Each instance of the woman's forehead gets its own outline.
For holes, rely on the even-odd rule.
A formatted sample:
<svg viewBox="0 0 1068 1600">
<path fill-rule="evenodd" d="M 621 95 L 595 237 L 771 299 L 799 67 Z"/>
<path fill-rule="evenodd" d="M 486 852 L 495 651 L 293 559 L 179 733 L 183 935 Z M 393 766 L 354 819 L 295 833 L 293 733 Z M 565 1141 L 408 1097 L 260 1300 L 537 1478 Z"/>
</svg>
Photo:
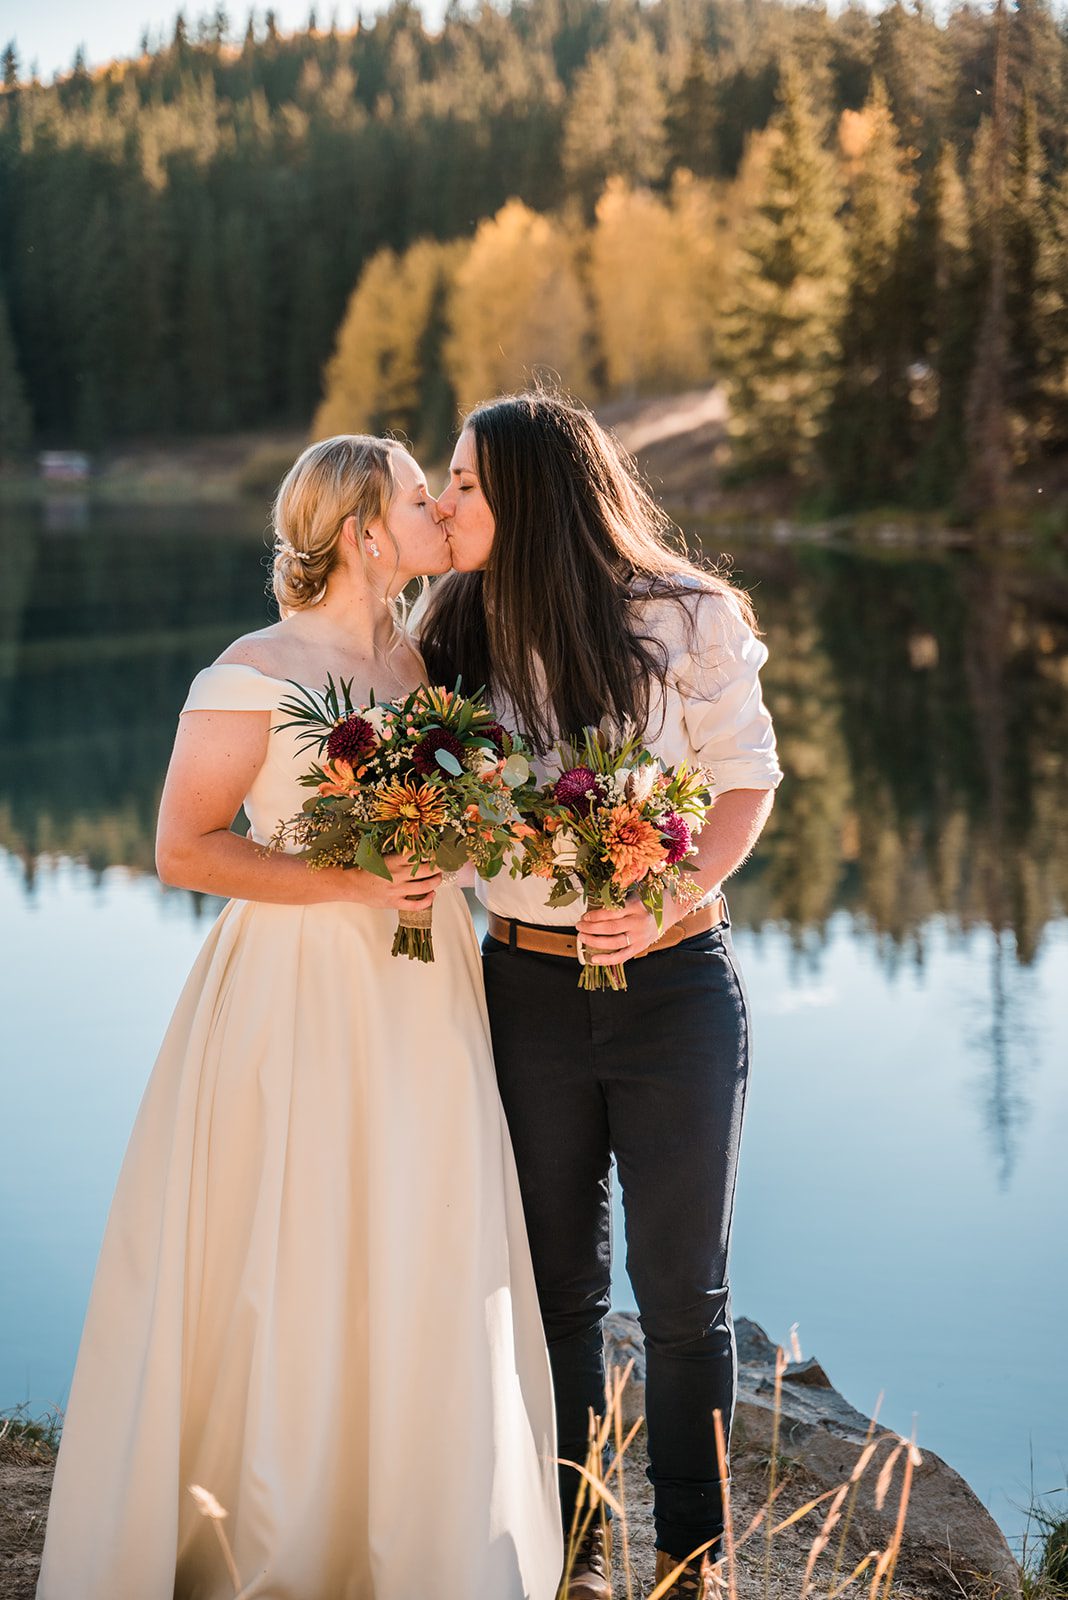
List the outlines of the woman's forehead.
<svg viewBox="0 0 1068 1600">
<path fill-rule="evenodd" d="M 393 452 L 393 470 L 397 487 L 402 490 L 414 488 L 425 480 L 422 470 L 408 451 L 399 445 Z"/>
<path fill-rule="evenodd" d="M 476 464 L 476 454 L 474 437 L 470 430 L 465 429 L 461 434 L 454 449 L 450 470 L 457 471 L 465 470 L 475 472 Z"/>
</svg>

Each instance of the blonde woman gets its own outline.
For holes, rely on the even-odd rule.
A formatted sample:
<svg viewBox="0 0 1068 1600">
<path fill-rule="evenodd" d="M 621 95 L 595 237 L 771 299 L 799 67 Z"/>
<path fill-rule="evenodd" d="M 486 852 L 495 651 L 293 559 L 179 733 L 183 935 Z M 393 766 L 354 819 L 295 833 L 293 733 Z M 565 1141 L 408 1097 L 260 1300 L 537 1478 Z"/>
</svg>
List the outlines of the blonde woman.
<svg viewBox="0 0 1068 1600">
<path fill-rule="evenodd" d="M 38 1592 L 40 1600 L 220 1600 L 235 1593 L 293 1600 L 552 1600 L 561 1564 L 550 1380 L 514 1170 L 493 1074 L 477 944 L 461 894 L 432 871 L 391 858 L 392 883 L 341 868 L 312 873 L 301 861 L 263 849 L 278 821 L 299 809 L 301 759 L 291 733 L 274 731 L 290 679 L 317 689 L 330 673 L 353 679 L 353 696 L 391 697 L 421 682 L 424 666 L 398 621 L 397 597 L 411 578 L 448 568 L 449 551 L 418 464 L 389 440 L 344 435 L 309 447 L 287 475 L 275 503 L 274 585 L 283 620 L 236 642 L 193 681 L 179 726 L 158 820 L 158 869 L 167 882 L 229 898 L 186 984 L 138 1113 L 103 1241 L 63 1433 Z M 435 965 L 412 965 L 389 954 L 398 907 L 435 901 Z M 228 1568 L 207 1499 L 188 1493 L 196 1484 L 222 1506 L 234 1567 Z M 247 839 L 229 831 L 242 803 L 252 825 Z"/>
</svg>

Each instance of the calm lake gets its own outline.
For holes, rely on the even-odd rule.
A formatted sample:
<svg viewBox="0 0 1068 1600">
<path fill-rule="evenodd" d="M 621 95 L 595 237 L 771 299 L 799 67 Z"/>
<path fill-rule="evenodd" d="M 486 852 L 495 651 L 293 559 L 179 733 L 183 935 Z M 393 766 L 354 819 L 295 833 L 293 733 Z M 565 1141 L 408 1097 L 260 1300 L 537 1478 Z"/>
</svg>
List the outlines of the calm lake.
<svg viewBox="0 0 1068 1600">
<path fill-rule="evenodd" d="M 1068 1273 L 1068 1047 L 1068 574 L 1015 557 L 759 543 L 733 545 L 737 575 L 752 589 L 771 654 L 764 680 L 787 776 L 759 853 L 730 888 L 736 942 L 752 996 L 756 1052 L 736 1212 L 732 1279 L 736 1309 L 782 1341 L 796 1321 L 803 1348 L 862 1411 L 883 1392 L 882 1420 L 942 1455 L 965 1476 L 1018 1546 L 1032 1493 L 1065 1510 L 1068 1475 Z M 219 903 L 161 889 L 152 872 L 154 816 L 174 726 L 189 681 L 231 638 L 265 619 L 266 544 L 256 515 L 206 510 L 85 514 L 63 505 L 0 516 L 0 872 L 3 1161 L 0 1165 L 0 1407 L 64 1405 L 100 1236 L 126 1139 L 170 1011 Z M 616 1300 L 632 1308 L 619 1226 Z"/>
</svg>

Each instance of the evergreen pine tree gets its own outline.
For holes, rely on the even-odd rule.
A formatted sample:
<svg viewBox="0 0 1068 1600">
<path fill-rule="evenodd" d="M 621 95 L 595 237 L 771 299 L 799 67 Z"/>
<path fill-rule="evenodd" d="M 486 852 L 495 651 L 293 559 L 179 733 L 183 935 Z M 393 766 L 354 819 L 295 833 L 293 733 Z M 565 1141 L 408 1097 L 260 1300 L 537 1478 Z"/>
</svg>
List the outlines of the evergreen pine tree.
<svg viewBox="0 0 1068 1600">
<path fill-rule="evenodd" d="M 720 171 L 719 109 L 716 94 L 716 74 L 715 59 L 696 39 L 691 42 L 685 75 L 670 102 L 667 118 L 667 132 L 672 167 L 682 166 L 699 177 L 710 177 Z"/>
<path fill-rule="evenodd" d="M 31 417 L 11 330 L 6 297 L 0 289 L 0 465 L 8 464 L 24 453 L 29 445 L 31 432 Z"/>
<path fill-rule="evenodd" d="M 974 338 L 975 302 L 975 274 L 970 238 L 968 200 L 952 147 L 947 142 L 924 180 L 920 196 L 915 255 L 917 282 L 924 286 L 921 310 L 921 357 L 927 393 L 921 404 L 918 425 L 919 438 L 912 496 L 920 505 L 944 505 L 952 500 L 964 463 L 964 406 Z"/>
<path fill-rule="evenodd" d="M 813 470 L 819 442 L 841 368 L 841 323 L 847 283 L 846 242 L 838 213 L 842 195 L 835 162 L 821 143 L 818 118 L 808 99 L 799 70 L 789 66 L 782 76 L 780 108 L 769 130 L 770 146 L 761 197 L 742 227 L 734 287 L 721 331 L 719 348 L 727 380 L 730 409 L 729 427 L 739 465 L 781 470 L 803 478 Z"/>
<path fill-rule="evenodd" d="M 842 369 L 828 423 L 825 451 L 832 480 L 842 501 L 851 506 L 895 497 L 910 456 L 909 367 L 916 350 L 909 255 L 914 176 L 898 136 L 884 84 L 876 77 L 861 118 L 866 135 L 853 167 L 849 224 L 849 291 L 842 331 Z"/>
<path fill-rule="evenodd" d="M 3 52 L 1 68 L 3 87 L 8 90 L 14 89 L 18 86 L 19 78 L 19 67 L 15 41 L 11 40 L 6 46 Z"/>
<path fill-rule="evenodd" d="M 1010 154 L 1006 190 L 1005 240 L 1006 260 L 1006 310 L 1008 326 L 1009 359 L 1007 381 L 1007 404 L 1018 420 L 1018 433 L 1024 448 L 1030 453 L 1038 446 L 1032 434 L 1039 399 L 1036 385 L 1043 354 L 1043 333 L 1037 308 L 1038 264 L 1047 230 L 1045 157 L 1039 138 L 1034 98 L 1025 91 L 1017 119 L 1016 134 Z"/>
<path fill-rule="evenodd" d="M 649 31 L 640 28 L 632 37 L 613 36 L 605 46 L 595 52 L 577 75 L 569 102 L 563 137 L 562 162 L 569 183 L 590 209 L 608 178 L 617 176 L 639 184 L 656 182 L 663 174 L 667 151 L 666 130 L 666 106 L 655 43 Z"/>
<path fill-rule="evenodd" d="M 1050 454 L 1068 449 L 1068 169 L 1064 169 L 1050 194 L 1047 228 L 1044 233 L 1036 274 L 1036 319 L 1040 337 L 1040 360 L 1036 383 L 1035 430 L 1043 449 Z"/>
<path fill-rule="evenodd" d="M 181 265 L 182 291 L 177 330 L 181 361 L 180 372 L 179 419 L 188 430 L 200 432 L 228 427 L 232 417 L 227 381 L 226 346 L 221 308 L 215 220 L 206 198 L 201 198 L 188 221 L 191 225 L 185 237 L 184 259 Z"/>
<path fill-rule="evenodd" d="M 955 91 L 945 29 L 939 25 L 928 0 L 894 0 L 879 13 L 876 25 L 875 70 L 886 85 L 895 121 L 907 145 L 933 149 Z"/>
<path fill-rule="evenodd" d="M 992 116 L 980 130 L 973 159 L 973 212 L 976 255 L 982 266 L 977 334 L 966 404 L 967 467 L 963 487 L 964 506 L 974 515 L 988 514 L 1003 502 L 1009 467 L 1009 434 L 1007 400 L 1009 351 L 1008 346 L 1006 200 L 1008 157 L 1008 0 L 997 0 L 995 19 L 995 73 Z"/>
</svg>

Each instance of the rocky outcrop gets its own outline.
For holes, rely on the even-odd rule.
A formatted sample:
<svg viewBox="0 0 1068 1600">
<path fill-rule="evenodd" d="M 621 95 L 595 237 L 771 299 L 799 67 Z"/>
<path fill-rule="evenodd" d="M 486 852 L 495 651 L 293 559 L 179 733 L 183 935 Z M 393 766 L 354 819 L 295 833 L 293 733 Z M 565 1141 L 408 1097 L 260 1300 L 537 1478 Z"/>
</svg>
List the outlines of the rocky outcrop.
<svg viewBox="0 0 1068 1600">
<path fill-rule="evenodd" d="M 911 1586 L 916 1592 L 988 1600 L 1012 1600 L 1020 1594 L 1020 1572 L 1002 1532 L 965 1481 L 946 1462 L 921 1446 L 922 1462 L 914 1469 L 896 1585 Z M 833 1386 L 818 1360 L 790 1363 L 782 1381 L 779 1446 L 781 1469 L 796 1476 L 799 1492 L 788 1503 L 789 1509 L 847 1480 L 866 1442 L 870 1424 Z M 738 1318 L 736 1329 L 739 1365 L 738 1396 L 732 1448 L 732 1476 L 752 1471 L 753 1462 L 766 1462 L 771 1450 L 774 1413 L 775 1347 L 757 1323 Z M 899 1503 L 900 1463 L 881 1508 L 875 1501 L 879 1468 L 898 1437 L 877 1427 L 884 1441 L 876 1450 L 874 1463 L 862 1476 L 852 1518 L 851 1546 L 861 1552 L 886 1546 L 891 1535 Z M 645 1366 L 643 1342 L 636 1315 L 616 1312 L 608 1320 L 609 1357 L 619 1366 L 633 1358 L 635 1364 L 624 1402 L 625 1421 L 631 1422 L 643 1411 Z M 812 1512 L 809 1539 L 815 1534 L 823 1509 Z"/>
</svg>

